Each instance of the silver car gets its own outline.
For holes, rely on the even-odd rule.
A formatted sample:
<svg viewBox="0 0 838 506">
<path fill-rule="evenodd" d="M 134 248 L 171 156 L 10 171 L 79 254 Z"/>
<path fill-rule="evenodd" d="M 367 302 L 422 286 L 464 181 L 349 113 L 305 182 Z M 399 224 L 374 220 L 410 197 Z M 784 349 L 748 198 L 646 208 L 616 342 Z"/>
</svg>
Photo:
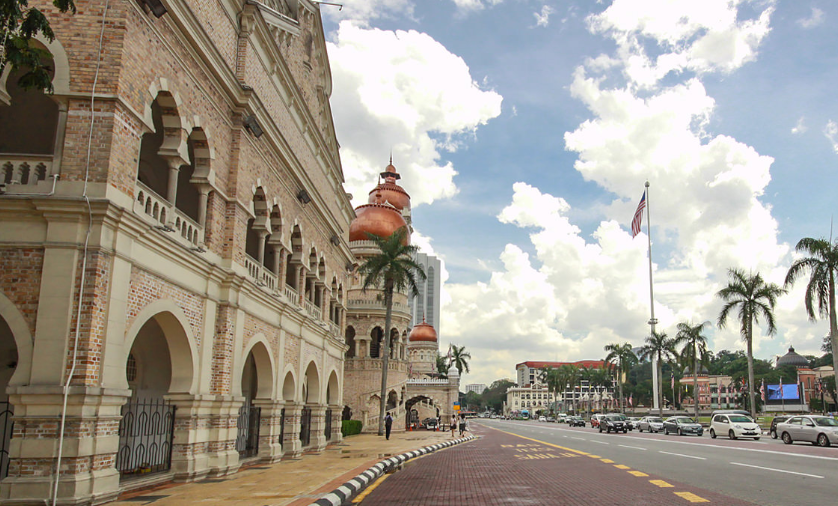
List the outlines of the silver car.
<svg viewBox="0 0 838 506">
<path fill-rule="evenodd" d="M 660 432 L 663 428 L 663 420 L 661 417 L 653 416 L 647 416 L 642 418 L 637 423 L 637 427 L 639 432 L 643 432 L 645 430 L 649 432 Z"/>
<path fill-rule="evenodd" d="M 784 443 L 791 444 L 796 441 L 806 441 L 820 446 L 825 447 L 838 443 L 838 421 L 830 417 L 822 416 L 806 415 L 808 416 L 795 416 L 777 425 L 777 431 Z"/>
</svg>

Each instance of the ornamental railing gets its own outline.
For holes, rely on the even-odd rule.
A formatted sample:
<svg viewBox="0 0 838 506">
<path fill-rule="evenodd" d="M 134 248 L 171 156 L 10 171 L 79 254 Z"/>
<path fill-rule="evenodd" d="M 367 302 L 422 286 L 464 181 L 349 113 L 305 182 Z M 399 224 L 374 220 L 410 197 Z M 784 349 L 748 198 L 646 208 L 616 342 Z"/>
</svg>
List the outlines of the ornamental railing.
<svg viewBox="0 0 838 506">
<path fill-rule="evenodd" d="M 13 431 L 14 423 L 14 419 L 13 406 L 8 402 L 0 402 L 0 430 L 2 430 L 2 440 L 0 440 L 0 479 L 4 478 L 8 476 L 9 466 L 9 449 Z"/>
<path fill-rule="evenodd" d="M 43 181 L 50 177 L 53 167 L 53 155 L 17 154 L 4 153 L 0 155 L 0 182 L 7 184 L 17 184 L 35 186 L 39 181 Z"/>
<path fill-rule="evenodd" d="M 310 445 L 311 427 L 311 421 L 312 413 L 310 408 L 306 407 L 301 409 L 300 428 L 300 438 L 301 446 L 304 448 Z"/>
<path fill-rule="evenodd" d="M 176 407 L 161 398 L 144 400 L 134 398 L 122 407 L 122 418 L 118 428 L 119 444 L 116 459 L 116 467 L 122 477 L 136 476 L 165 471 L 171 468 L 172 445 L 174 430 L 174 420 Z"/>
<path fill-rule="evenodd" d="M 237 436 L 235 446 L 241 458 L 245 458 L 254 456 L 258 454 L 261 413 L 261 408 L 253 406 L 249 404 L 245 404 L 240 407 L 237 420 Z"/>
</svg>

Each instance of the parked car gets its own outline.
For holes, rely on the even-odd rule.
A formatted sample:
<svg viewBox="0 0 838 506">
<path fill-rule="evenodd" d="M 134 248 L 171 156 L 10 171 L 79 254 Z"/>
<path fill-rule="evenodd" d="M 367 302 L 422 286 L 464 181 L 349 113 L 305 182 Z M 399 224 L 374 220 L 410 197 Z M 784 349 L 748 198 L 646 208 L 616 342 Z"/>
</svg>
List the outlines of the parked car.
<svg viewBox="0 0 838 506">
<path fill-rule="evenodd" d="M 645 416 L 647 417 L 642 417 L 638 423 L 638 431 L 642 432 L 645 430 L 649 432 L 653 432 L 657 433 L 663 430 L 663 418 L 656 416 Z"/>
<path fill-rule="evenodd" d="M 552 422 L 554 423 L 556 421 L 554 417 L 547 417 L 546 420 L 546 422 Z"/>
<path fill-rule="evenodd" d="M 694 434 L 699 436 L 703 435 L 703 427 L 691 418 L 684 416 L 675 416 L 664 420 L 663 425 L 664 434 L 675 433 L 679 435 Z"/>
<path fill-rule="evenodd" d="M 425 418 L 422 422 L 422 426 L 426 429 L 434 429 L 438 427 L 438 420 L 435 418 Z"/>
<path fill-rule="evenodd" d="M 546 422 L 547 420 L 545 416 L 539 416 L 538 421 L 541 422 Z"/>
<path fill-rule="evenodd" d="M 781 415 L 779 416 L 775 416 L 772 421 L 770 427 L 769 434 L 773 440 L 778 438 L 777 429 L 778 424 L 786 421 L 792 417 L 785 415 Z"/>
<path fill-rule="evenodd" d="M 796 441 L 806 441 L 820 446 L 825 447 L 838 443 L 838 420 L 824 416 L 806 415 L 808 416 L 794 416 L 783 422 L 777 424 L 776 430 L 785 444 L 791 444 Z"/>
<path fill-rule="evenodd" d="M 634 430 L 639 428 L 640 417 L 627 417 L 627 421 L 629 426 L 629 430 Z"/>
<path fill-rule="evenodd" d="M 599 423 L 602 417 L 606 416 L 605 415 L 599 414 L 595 414 L 590 417 L 591 426 L 592 428 L 596 428 L 599 427 Z"/>
<path fill-rule="evenodd" d="M 749 437 L 759 441 L 761 434 L 761 428 L 748 416 L 741 414 L 714 414 L 711 419 L 710 429 L 709 430 L 711 438 L 715 438 L 719 435 L 727 435 L 729 439 L 734 440 L 740 437 Z"/>
<path fill-rule="evenodd" d="M 615 433 L 621 431 L 624 433 L 628 433 L 628 424 L 623 415 L 617 414 L 610 414 L 600 417 L 598 427 L 601 434 L 604 430 L 608 433 L 614 431 Z"/>
<path fill-rule="evenodd" d="M 586 423 L 584 419 L 578 416 L 572 416 L 568 417 L 568 422 L 567 422 L 570 427 L 575 427 L 577 426 L 581 427 L 585 427 Z"/>
</svg>

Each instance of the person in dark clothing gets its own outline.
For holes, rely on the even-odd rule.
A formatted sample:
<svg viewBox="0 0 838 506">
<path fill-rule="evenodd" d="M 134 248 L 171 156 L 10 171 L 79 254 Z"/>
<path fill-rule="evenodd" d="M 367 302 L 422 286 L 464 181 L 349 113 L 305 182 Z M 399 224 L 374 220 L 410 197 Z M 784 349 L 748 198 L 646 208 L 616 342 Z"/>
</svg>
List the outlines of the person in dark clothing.
<svg viewBox="0 0 838 506">
<path fill-rule="evenodd" d="M 393 419 L 389 411 L 386 415 L 385 418 L 385 425 L 386 439 L 389 440 L 391 432 L 393 421 Z"/>
</svg>

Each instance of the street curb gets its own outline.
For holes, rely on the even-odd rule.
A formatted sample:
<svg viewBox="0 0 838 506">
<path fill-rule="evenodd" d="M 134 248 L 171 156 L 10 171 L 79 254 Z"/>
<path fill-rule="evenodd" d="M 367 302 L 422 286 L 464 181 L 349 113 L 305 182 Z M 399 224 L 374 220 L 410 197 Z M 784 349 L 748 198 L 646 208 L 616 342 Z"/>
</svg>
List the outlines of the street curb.
<svg viewBox="0 0 838 506">
<path fill-rule="evenodd" d="M 349 481 L 310 504 L 309 506 L 339 506 L 352 499 L 361 491 L 388 471 L 401 464 L 416 457 L 432 453 L 438 450 L 476 439 L 474 435 L 425 447 L 398 455 L 381 461 Z"/>
</svg>

